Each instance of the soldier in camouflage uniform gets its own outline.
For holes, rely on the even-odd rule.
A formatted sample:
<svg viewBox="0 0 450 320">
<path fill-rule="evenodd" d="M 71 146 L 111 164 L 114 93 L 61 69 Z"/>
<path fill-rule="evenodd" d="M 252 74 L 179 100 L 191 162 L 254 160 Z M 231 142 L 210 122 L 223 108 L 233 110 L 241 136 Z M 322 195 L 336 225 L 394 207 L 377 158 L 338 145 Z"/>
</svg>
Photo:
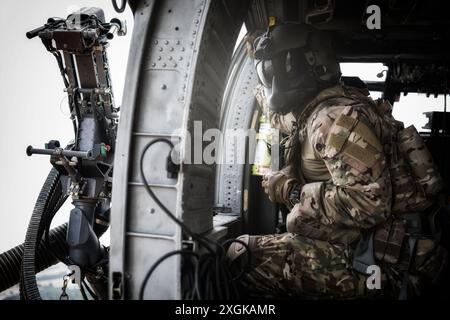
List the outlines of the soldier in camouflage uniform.
<svg viewBox="0 0 450 320">
<path fill-rule="evenodd" d="M 373 263 L 382 268 L 382 288 L 392 287 L 396 295 L 417 285 L 422 276 L 437 274 L 447 254 L 433 237 L 412 237 L 415 241 L 408 240 L 408 221 L 418 221 L 409 218 L 409 214 L 416 217 L 418 212 L 431 211 L 434 197 L 442 187 L 442 181 L 426 148 L 420 145 L 414 128 L 403 130 L 403 124 L 393 119 L 390 104 L 382 100 L 372 101 L 366 88 L 347 86 L 341 81 L 338 61 L 332 56 L 331 45 L 327 37 L 307 26 L 296 24 L 285 24 L 269 28 L 265 35 L 257 39 L 254 52 L 257 69 L 262 85 L 255 92 L 260 105 L 268 107 L 272 126 L 289 135 L 286 145 L 286 167 L 263 178 L 263 186 L 271 201 L 286 205 L 290 210 L 287 219 L 287 233 L 282 234 L 255 236 L 244 235 L 238 238 L 248 244 L 251 255 L 240 243 L 233 243 L 227 252 L 231 266 L 246 265 L 250 268 L 242 278 L 241 283 L 254 294 L 269 297 L 350 298 L 380 294 L 388 290 L 368 290 L 366 284 L 367 274 L 356 259 L 360 246 L 370 244 Z M 425 150 L 420 156 L 411 154 Z"/>
</svg>

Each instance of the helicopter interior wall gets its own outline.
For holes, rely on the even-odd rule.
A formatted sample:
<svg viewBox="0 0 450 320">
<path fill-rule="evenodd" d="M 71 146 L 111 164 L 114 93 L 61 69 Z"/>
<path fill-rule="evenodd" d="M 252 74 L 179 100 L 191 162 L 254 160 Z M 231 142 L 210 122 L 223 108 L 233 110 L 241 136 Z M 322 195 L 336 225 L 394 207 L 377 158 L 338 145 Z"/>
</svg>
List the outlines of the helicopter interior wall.
<svg viewBox="0 0 450 320">
<path fill-rule="evenodd" d="M 137 170 L 143 147 L 153 140 L 162 138 L 179 140 L 187 147 L 185 132 L 194 132 L 194 121 L 203 121 L 203 129 L 214 128 L 229 129 L 254 128 L 258 115 L 251 89 L 257 81 L 251 61 L 245 59 L 243 47 L 232 63 L 231 57 L 238 33 L 244 20 L 250 32 L 260 29 L 277 5 L 288 1 L 230 1 L 199 0 L 181 1 L 169 0 L 158 1 L 134 1 L 135 22 L 127 74 L 127 82 L 122 107 L 117 146 L 118 161 L 115 170 L 113 186 L 113 208 L 111 214 L 110 290 L 112 299 L 136 299 L 147 270 L 160 257 L 169 251 L 181 248 L 183 241 L 180 228 L 171 228 L 172 222 L 146 194 Z M 164 203 L 170 203 L 172 212 L 199 232 L 213 228 L 213 220 L 222 225 L 239 220 L 245 224 L 258 213 L 251 212 L 252 194 L 258 183 L 251 180 L 249 166 L 244 164 L 232 165 L 192 165 L 182 168 L 175 180 L 168 179 L 160 170 L 147 168 L 148 172 L 157 172 L 161 175 L 151 180 L 151 186 Z M 179 257 L 173 257 L 158 269 L 148 283 L 145 299 L 172 299 L 181 297 L 182 288 Z M 146 156 L 146 163 L 161 163 L 161 154 L 168 152 L 164 145 L 156 146 Z M 244 155 L 250 152 L 245 146 L 234 151 L 234 155 Z M 227 77 L 240 85 L 225 87 Z M 270 224 L 257 219 L 264 227 Z M 254 199 L 261 198 L 263 194 L 255 194 Z M 356 56 L 346 56 L 347 62 Z M 358 49 L 364 46 L 341 49 Z M 353 43 L 347 39 L 342 44 Z M 342 15 L 338 20 L 346 21 Z M 248 2 L 251 8 L 246 12 Z M 217 213 L 214 217 L 211 208 Z M 235 67 L 229 71 L 230 64 Z"/>
<path fill-rule="evenodd" d="M 195 232 L 206 232 L 213 227 L 212 209 L 214 205 L 215 173 L 214 165 L 194 164 L 182 167 L 176 177 L 167 178 L 165 170 L 158 170 L 157 166 L 169 152 L 165 143 L 156 143 L 143 154 L 145 147 L 154 140 L 181 141 L 181 148 L 192 148 L 192 142 L 187 137 L 187 133 L 194 137 L 195 121 L 201 121 L 204 130 L 218 127 L 221 101 L 233 48 L 241 26 L 247 2 L 202 0 L 178 1 L 174 0 L 156 1 L 133 1 L 135 21 L 130 52 L 117 144 L 117 155 L 113 187 L 114 207 L 111 212 L 110 293 L 112 299 L 134 299 L 138 297 L 146 274 L 154 262 L 167 252 L 182 248 L 184 241 L 181 231 L 146 192 L 139 173 L 139 160 L 144 156 L 144 173 L 149 179 L 150 186 L 161 200 L 177 218 L 183 221 Z M 145 287 L 144 299 L 180 299 L 182 294 L 180 255 L 170 259 L 157 269 Z M 213 228 L 214 237 L 224 229 Z"/>
<path fill-rule="evenodd" d="M 241 37 L 235 51 L 228 76 L 221 109 L 220 131 L 224 133 L 224 142 L 217 158 L 225 160 L 216 166 L 215 211 L 214 221 L 215 225 L 227 225 L 228 229 L 227 238 L 238 236 L 243 233 L 256 234 L 276 233 L 278 225 L 278 206 L 269 201 L 261 186 L 262 176 L 251 174 L 252 161 L 255 153 L 255 144 L 248 143 L 252 133 L 258 130 L 258 122 L 261 112 L 254 96 L 254 90 L 258 82 L 253 60 L 248 56 L 244 37 Z M 229 226 L 231 220 L 238 226 L 233 228 Z M 235 139 L 234 132 L 240 133 L 239 139 Z M 273 164 L 278 163 L 278 159 L 274 159 Z M 243 134 L 248 139 L 241 139 Z"/>
</svg>

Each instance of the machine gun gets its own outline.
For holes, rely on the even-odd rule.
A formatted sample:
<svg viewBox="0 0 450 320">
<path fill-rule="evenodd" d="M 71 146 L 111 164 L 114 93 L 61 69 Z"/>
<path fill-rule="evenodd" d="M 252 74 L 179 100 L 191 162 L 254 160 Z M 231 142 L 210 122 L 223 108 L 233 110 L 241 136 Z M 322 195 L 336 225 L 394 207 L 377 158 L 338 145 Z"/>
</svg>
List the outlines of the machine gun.
<svg viewBox="0 0 450 320">
<path fill-rule="evenodd" d="M 63 149 L 57 140 L 49 141 L 42 150 L 29 146 L 26 151 L 28 156 L 37 154 L 49 156 L 64 198 L 71 196 L 74 207 L 71 211 L 66 236 L 69 255 L 61 259 L 74 270 L 80 270 L 79 279 L 88 271 L 97 275 L 107 274 L 107 250 L 99 243 L 99 236 L 108 228 L 112 182 L 113 164 L 119 108 L 115 107 L 106 49 L 115 31 L 119 35 L 126 35 L 126 25 L 118 19 L 112 19 L 109 23 L 105 22 L 103 10 L 99 8 L 83 8 L 70 15 L 66 19 L 50 18 L 45 25 L 29 32 L 25 35 L 30 39 L 38 36 L 42 41 L 46 49 L 56 58 L 67 92 L 71 118 L 76 138 Z M 31 299 L 39 296 L 31 294 L 27 282 L 35 282 L 35 278 L 27 267 L 24 259 L 21 284 L 22 298 Z M 24 257 L 27 256 L 26 239 Z M 42 222 L 38 229 L 42 232 Z M 45 206 L 51 209 L 47 201 Z M 39 245 L 40 237 L 36 239 Z M 47 235 L 49 222 L 47 221 Z"/>
</svg>

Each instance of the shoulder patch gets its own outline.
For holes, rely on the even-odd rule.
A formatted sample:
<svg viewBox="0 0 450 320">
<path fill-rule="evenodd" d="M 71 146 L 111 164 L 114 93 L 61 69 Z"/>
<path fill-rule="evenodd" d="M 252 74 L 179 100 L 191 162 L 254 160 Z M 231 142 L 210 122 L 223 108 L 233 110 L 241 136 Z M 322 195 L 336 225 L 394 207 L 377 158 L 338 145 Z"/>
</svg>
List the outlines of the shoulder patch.
<svg viewBox="0 0 450 320">
<path fill-rule="evenodd" d="M 342 151 L 342 149 L 349 139 L 352 132 L 359 121 L 356 117 L 352 117 L 343 112 L 338 116 L 329 129 L 328 136 L 325 142 L 326 149 L 325 156 L 330 158 L 334 156 Z"/>
<path fill-rule="evenodd" d="M 341 160 L 360 172 L 364 172 L 370 169 L 376 171 L 381 162 L 383 148 L 373 129 L 360 118 L 355 110 L 345 108 L 345 111 L 339 115 L 331 126 L 326 138 L 325 145 L 324 156 L 329 159 L 339 156 Z"/>
<path fill-rule="evenodd" d="M 358 121 L 356 118 L 351 117 L 344 114 L 342 114 L 336 119 L 335 123 L 336 125 L 346 129 L 350 131 L 357 125 Z"/>
</svg>

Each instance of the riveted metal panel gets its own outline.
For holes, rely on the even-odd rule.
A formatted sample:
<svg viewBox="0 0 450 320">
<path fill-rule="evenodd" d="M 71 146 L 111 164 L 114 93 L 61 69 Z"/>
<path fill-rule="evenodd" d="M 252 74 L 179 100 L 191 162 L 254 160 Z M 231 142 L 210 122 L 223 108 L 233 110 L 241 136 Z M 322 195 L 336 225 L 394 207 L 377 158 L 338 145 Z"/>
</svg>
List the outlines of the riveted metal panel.
<svg viewBox="0 0 450 320">
<path fill-rule="evenodd" d="M 146 274 L 151 265 L 165 252 L 175 250 L 178 246 L 176 239 L 159 238 L 147 233 L 134 233 L 128 232 L 126 235 L 126 240 L 127 260 L 137 262 L 128 264 L 124 276 L 126 280 L 125 295 L 126 299 L 136 299 L 140 290 Z M 180 299 L 180 293 L 179 268 L 180 260 L 179 256 L 174 256 L 165 261 L 157 268 L 152 276 L 149 280 L 145 290 L 145 299 Z"/>
<path fill-rule="evenodd" d="M 203 130 L 217 127 L 221 100 L 231 55 L 241 22 L 242 8 L 246 2 L 194 0 L 166 0 L 155 3 L 151 1 L 136 2 L 135 21 L 132 44 L 143 42 L 138 49 L 131 47 L 127 74 L 128 92 L 125 88 L 121 117 L 117 150 L 120 174 L 115 174 L 113 196 L 112 224 L 118 223 L 111 233 L 112 242 L 111 279 L 118 273 L 123 275 L 124 294 L 121 298 L 136 299 L 145 275 L 156 260 L 168 251 L 182 248 L 183 238 L 180 228 L 170 220 L 146 193 L 139 172 L 139 159 L 144 146 L 157 137 L 180 142 L 181 153 L 186 156 L 188 148 L 199 142 L 203 146 L 202 137 L 194 137 L 194 121 L 201 121 Z M 215 166 L 202 163 L 191 164 L 191 159 L 184 159 L 177 179 L 167 179 L 164 167 L 169 149 L 165 144 L 156 144 L 147 151 L 144 160 L 144 170 L 150 185 L 160 199 L 178 219 L 183 220 L 194 232 L 206 232 L 213 227 L 212 210 L 214 204 Z M 165 299 L 182 298 L 182 289 L 180 263 L 180 256 L 174 256 L 158 268 L 147 284 L 144 299 Z M 114 288 L 115 284 L 111 282 L 110 287 Z"/>
<path fill-rule="evenodd" d="M 110 247 L 109 264 L 110 262 L 109 285 L 109 292 L 110 298 L 120 299 L 125 297 L 125 279 L 127 279 L 125 270 L 126 256 L 127 249 L 130 245 L 126 236 L 128 195 L 128 183 L 130 158 L 132 158 L 131 149 L 131 145 L 136 103 L 141 75 L 141 67 L 144 60 L 146 43 L 145 39 L 147 38 L 149 33 L 150 19 L 154 16 L 155 8 L 155 1 L 141 1 L 131 0 L 130 5 L 134 11 L 134 25 L 129 55 L 127 68 L 127 72 L 120 118 L 114 163 L 114 171 L 112 195 L 113 203 L 111 211 Z"/>
<path fill-rule="evenodd" d="M 180 100 L 183 94 L 182 86 L 183 78 L 177 70 L 161 70 L 147 69 L 141 83 L 141 92 L 147 93 L 138 99 L 137 108 L 137 112 L 138 116 L 135 117 L 135 130 L 138 132 L 148 132 L 162 134 L 167 134 L 180 133 L 183 123 L 184 103 Z M 149 125 L 149 119 L 152 119 L 152 126 Z"/>
<path fill-rule="evenodd" d="M 157 143 L 148 149 L 145 154 L 143 159 L 144 163 L 143 170 L 147 181 L 151 184 L 158 184 L 162 185 L 173 186 L 177 183 L 177 179 L 171 179 L 167 177 L 166 164 L 168 155 L 171 149 L 169 145 L 162 143 Z M 171 136 L 161 135 L 153 136 L 155 135 L 138 134 L 135 132 L 133 133 L 134 141 L 131 152 L 137 156 L 132 159 L 130 166 L 130 174 L 129 181 L 133 183 L 141 183 L 142 179 L 140 173 L 140 156 L 147 143 L 157 138 L 162 137 L 170 139 L 175 145 L 181 138 Z"/>
<path fill-rule="evenodd" d="M 243 42 L 237 49 L 232 64 L 234 68 L 230 73 L 227 82 L 228 84 L 223 101 L 222 108 L 221 130 L 226 133 L 224 136 L 224 148 L 222 148 L 220 154 L 225 163 L 218 166 L 216 184 L 216 205 L 225 206 L 230 212 L 221 214 L 241 215 L 243 204 L 244 189 L 243 182 L 243 178 L 245 163 L 248 163 L 250 159 L 245 155 L 253 154 L 253 150 L 246 150 L 246 148 L 253 147 L 246 142 L 244 134 L 251 136 L 250 126 L 255 108 L 255 100 L 253 91 L 258 82 L 257 74 L 256 74 L 252 59 L 246 54 L 246 48 Z"/>
<path fill-rule="evenodd" d="M 166 214 L 162 210 L 150 197 L 142 184 L 136 185 L 133 184 L 129 186 L 129 211 L 134 213 L 129 218 L 127 230 L 131 232 L 148 233 L 166 236 L 176 236 L 176 226 L 174 222 L 168 218 Z M 169 199 L 173 194 L 174 190 L 166 186 L 162 187 L 153 185 L 152 188 L 158 198 L 163 199 Z M 175 200 L 170 202 L 166 203 L 166 207 L 172 212 L 176 212 L 176 204 Z"/>
</svg>

